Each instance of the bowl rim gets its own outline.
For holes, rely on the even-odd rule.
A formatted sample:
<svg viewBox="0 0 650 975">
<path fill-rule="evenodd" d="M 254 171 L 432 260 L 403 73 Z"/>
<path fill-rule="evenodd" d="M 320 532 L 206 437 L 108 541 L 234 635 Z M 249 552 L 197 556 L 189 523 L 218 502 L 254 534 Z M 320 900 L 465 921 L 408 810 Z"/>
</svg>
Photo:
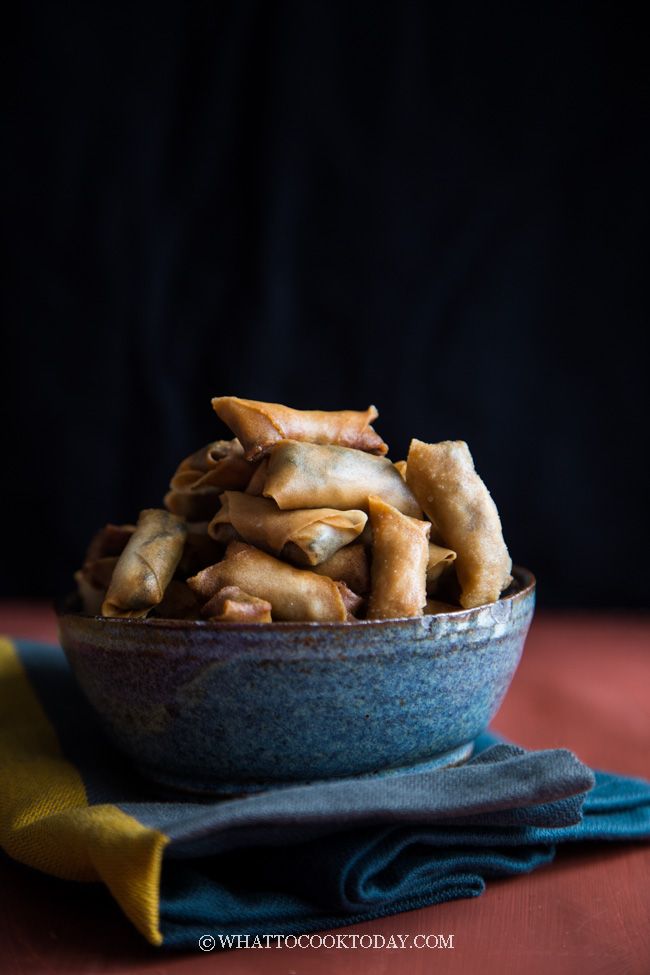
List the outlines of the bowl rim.
<svg viewBox="0 0 650 975">
<path fill-rule="evenodd" d="M 533 594 L 536 588 L 536 579 L 533 573 L 523 566 L 513 565 L 511 570 L 513 579 L 518 585 L 514 592 L 508 591 L 496 601 L 467 609 L 460 608 L 451 612 L 410 617 L 398 617 L 386 619 L 343 621 L 274 621 L 270 623 L 257 623 L 225 621 L 169 619 L 156 617 L 150 618 L 123 618 L 81 613 L 70 609 L 70 603 L 76 594 L 71 594 L 56 603 L 54 608 L 59 622 L 74 621 L 95 622 L 104 626 L 119 628 L 145 627 L 149 630 L 171 630 L 193 632 L 203 631 L 221 632 L 228 631 L 240 633 L 245 632 L 291 631 L 300 629 L 346 631 L 351 627 L 380 628 L 397 624 L 404 626 L 421 625 L 422 621 L 439 621 L 451 618 L 457 620 L 475 617 L 495 606 L 522 601 Z"/>
</svg>

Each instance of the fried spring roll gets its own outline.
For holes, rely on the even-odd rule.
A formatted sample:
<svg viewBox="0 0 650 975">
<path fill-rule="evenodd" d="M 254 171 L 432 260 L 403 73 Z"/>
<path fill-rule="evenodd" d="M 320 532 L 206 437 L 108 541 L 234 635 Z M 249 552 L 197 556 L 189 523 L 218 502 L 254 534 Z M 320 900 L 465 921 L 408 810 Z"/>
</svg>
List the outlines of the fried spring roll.
<svg viewBox="0 0 650 975">
<path fill-rule="evenodd" d="M 310 621 L 346 621 L 360 603 L 360 598 L 350 591 L 343 583 L 337 582 L 308 570 L 295 568 L 245 543 L 233 542 L 227 548 L 225 560 L 203 570 L 188 581 L 188 585 L 206 602 L 219 590 L 227 586 L 237 586 L 246 592 L 271 603 L 273 618 L 277 620 Z"/>
<path fill-rule="evenodd" d="M 229 586 L 221 589 L 208 601 L 202 609 L 202 615 L 215 622 L 227 622 L 263 623 L 272 622 L 272 607 L 270 602 L 251 595 L 236 586 Z"/>
<path fill-rule="evenodd" d="M 327 559 L 343 546 L 355 540 L 364 528 L 368 516 L 360 510 L 344 511 L 328 508 L 314 508 L 286 511 L 281 511 L 272 499 L 251 496 L 240 492 L 225 492 L 222 498 L 222 507 L 210 523 L 210 528 L 226 524 L 232 525 L 240 538 L 251 544 L 305 566 L 317 565 Z"/>
<path fill-rule="evenodd" d="M 370 586 L 370 572 L 365 547 L 362 543 L 346 545 L 325 561 L 313 567 L 313 571 L 321 575 L 325 575 L 334 580 L 343 582 L 354 592 L 362 596 L 368 593 Z"/>
<path fill-rule="evenodd" d="M 426 576 L 427 594 L 432 595 L 436 592 L 439 580 L 443 574 L 450 569 L 456 558 L 456 552 L 442 547 L 430 542 Z"/>
<path fill-rule="evenodd" d="M 461 589 L 460 603 L 465 609 L 496 601 L 511 581 L 511 560 L 503 538 L 500 519 L 495 505 L 485 485 L 476 472 L 470 452 L 465 442 L 461 441 L 427 444 L 414 439 L 411 443 L 407 464 L 407 482 L 427 514 L 437 526 L 445 543 L 457 553 L 455 567 Z"/>
<path fill-rule="evenodd" d="M 368 512 L 368 495 L 378 495 L 405 514 L 415 517 L 421 515 L 421 509 L 410 489 L 390 460 L 340 446 L 310 444 L 287 440 L 278 444 L 272 449 L 263 494 L 274 499 L 280 509 L 295 509 L 311 507 L 328 507 L 343 510 L 358 509 Z"/>
<path fill-rule="evenodd" d="M 187 532 L 186 526 L 175 515 L 160 509 L 145 509 L 140 514 L 135 531 L 118 560 L 102 608 L 102 615 L 112 617 L 145 617 L 153 607 L 161 603 L 166 589 L 173 576 L 181 557 Z"/>
<path fill-rule="evenodd" d="M 371 496 L 369 500 L 370 518 L 373 536 L 373 545 L 371 569 L 371 588 L 368 607 L 368 619 L 386 619 L 400 617 L 413 617 L 422 615 L 426 602 L 426 573 L 429 554 L 428 541 L 431 525 L 427 522 L 407 516 L 380 498 Z"/>
<path fill-rule="evenodd" d="M 177 467 L 177 472 L 188 470 L 207 472 L 223 465 L 223 460 L 227 462 L 233 458 L 243 459 L 244 453 L 241 443 L 234 438 L 229 440 L 219 440 L 208 443 L 182 460 Z"/>
<path fill-rule="evenodd" d="M 212 518 L 218 506 L 220 494 L 225 490 L 245 489 L 255 470 L 255 466 L 244 459 L 243 449 L 237 438 L 229 441 L 217 441 L 210 443 L 183 460 L 171 480 L 169 492 L 165 495 L 164 502 L 167 509 L 189 521 L 198 522 Z"/>
<path fill-rule="evenodd" d="M 179 465 L 170 486 L 174 488 L 177 477 L 181 486 L 185 486 L 188 482 L 182 476 L 188 473 L 197 474 L 197 490 L 202 484 L 232 490 L 245 489 L 255 469 L 254 465 L 244 459 L 244 451 L 237 438 L 227 441 L 222 440 L 211 442 L 182 461 Z"/>
<path fill-rule="evenodd" d="M 318 444 L 336 444 L 377 454 L 386 454 L 387 446 L 370 425 L 379 416 L 376 408 L 371 406 L 365 411 L 300 411 L 278 404 L 247 400 L 232 396 L 224 396 L 212 399 L 212 406 L 219 417 L 227 424 L 243 445 L 246 458 L 250 460 L 266 453 L 272 445 L 282 440 L 290 439 Z"/>
</svg>

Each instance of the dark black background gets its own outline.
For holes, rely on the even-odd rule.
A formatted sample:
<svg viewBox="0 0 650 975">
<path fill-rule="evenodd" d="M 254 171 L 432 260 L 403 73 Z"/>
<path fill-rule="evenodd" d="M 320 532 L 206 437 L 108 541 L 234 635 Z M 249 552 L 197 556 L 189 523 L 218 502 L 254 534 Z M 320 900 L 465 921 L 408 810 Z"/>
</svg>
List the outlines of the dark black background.
<svg viewBox="0 0 650 975">
<path fill-rule="evenodd" d="M 225 432 L 210 409 L 210 396 L 230 393 L 302 407 L 363 408 L 374 401 L 394 460 L 404 455 L 409 439 L 465 438 L 500 509 L 512 555 L 537 573 L 544 605 L 640 607 L 648 603 L 647 361 L 642 342 L 648 307 L 649 150 L 647 49 L 644 33 L 622 4 L 515 5 L 353 2 L 239 3 L 20 4 L 5 29 L 3 99 L 8 103 L 3 156 L 3 257 L 2 594 L 39 595 L 66 590 L 92 530 L 107 520 L 133 520 L 141 507 L 159 504 L 171 473 L 182 456 Z"/>
</svg>

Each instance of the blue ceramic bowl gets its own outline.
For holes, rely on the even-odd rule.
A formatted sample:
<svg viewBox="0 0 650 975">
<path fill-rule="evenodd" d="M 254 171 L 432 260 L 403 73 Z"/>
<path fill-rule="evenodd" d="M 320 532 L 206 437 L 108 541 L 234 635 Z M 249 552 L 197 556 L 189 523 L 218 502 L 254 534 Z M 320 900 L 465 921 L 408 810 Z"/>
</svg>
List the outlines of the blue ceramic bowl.
<svg viewBox="0 0 650 975">
<path fill-rule="evenodd" d="M 205 794 L 243 792 L 317 779 L 364 774 L 386 774 L 406 769 L 458 763 L 471 754 L 473 740 L 489 725 L 514 675 L 533 614 L 535 579 L 526 569 L 513 569 L 514 583 L 498 602 L 469 610 L 421 618 L 353 623 L 312 623 L 230 624 L 198 621 L 120 620 L 63 612 L 59 615 L 60 639 L 79 684 L 114 742 L 148 778 L 167 788 Z"/>
</svg>

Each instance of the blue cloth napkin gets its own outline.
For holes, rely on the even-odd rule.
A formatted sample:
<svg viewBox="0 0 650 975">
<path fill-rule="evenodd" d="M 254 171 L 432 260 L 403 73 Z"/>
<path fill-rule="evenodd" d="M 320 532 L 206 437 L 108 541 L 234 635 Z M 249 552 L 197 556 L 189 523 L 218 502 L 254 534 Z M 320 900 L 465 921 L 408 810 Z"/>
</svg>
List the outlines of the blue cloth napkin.
<svg viewBox="0 0 650 975">
<path fill-rule="evenodd" d="M 201 802 L 161 799 L 150 784 L 138 778 L 104 737 L 89 706 L 79 692 L 60 648 L 24 641 L 0 640 L 0 842 L 12 857 L 58 876 L 106 883 L 128 917 L 152 943 L 173 947 L 196 947 L 201 936 L 297 934 L 338 927 L 460 897 L 479 896 L 490 878 L 526 873 L 552 860 L 560 843 L 650 838 L 650 782 L 590 770 L 566 749 L 531 752 L 486 733 L 477 740 L 474 756 L 460 767 L 374 778 L 346 779 L 271 790 L 246 797 Z"/>
</svg>

